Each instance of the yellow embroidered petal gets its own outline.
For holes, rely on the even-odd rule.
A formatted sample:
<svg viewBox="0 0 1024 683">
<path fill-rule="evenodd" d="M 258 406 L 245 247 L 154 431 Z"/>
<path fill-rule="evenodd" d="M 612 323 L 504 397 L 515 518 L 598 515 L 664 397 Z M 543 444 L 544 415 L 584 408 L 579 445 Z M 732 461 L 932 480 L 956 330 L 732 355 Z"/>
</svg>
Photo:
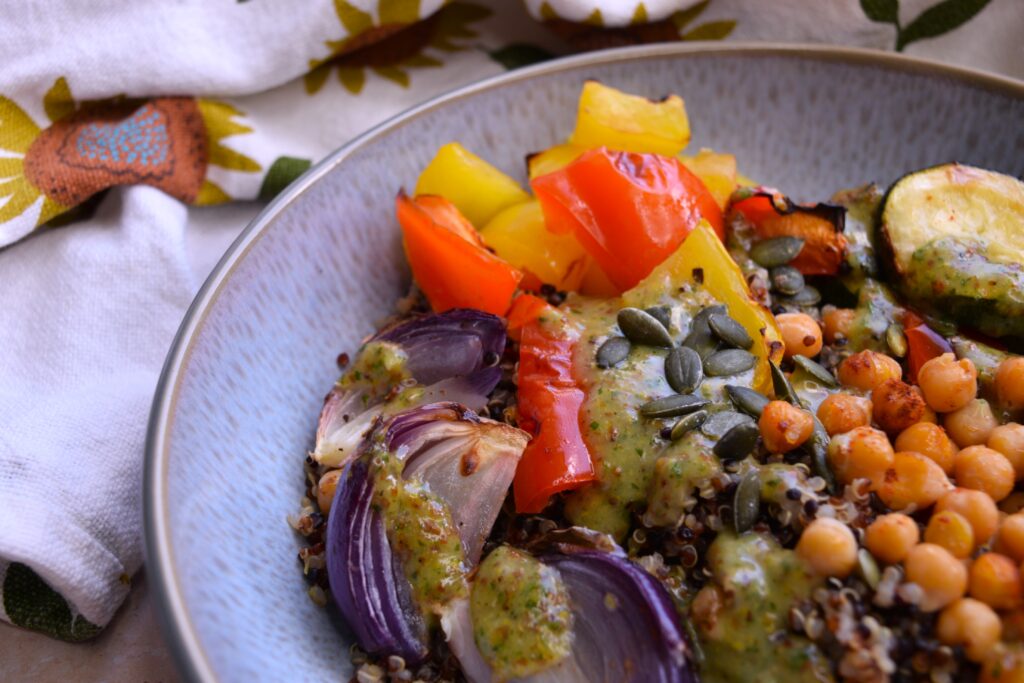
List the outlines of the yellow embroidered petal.
<svg viewBox="0 0 1024 683">
<path fill-rule="evenodd" d="M 328 77 L 330 72 L 330 65 L 324 64 L 315 60 L 311 60 L 310 64 L 311 70 L 303 77 L 305 90 L 308 95 L 312 95 L 317 93 L 322 88 Z"/>
<path fill-rule="evenodd" d="M 224 190 L 214 183 L 208 180 L 204 180 L 196 197 L 193 204 L 197 206 L 205 206 L 224 203 L 231 201 L 231 198 Z"/>
<path fill-rule="evenodd" d="M 74 112 L 75 110 L 75 103 L 66 80 L 64 77 L 59 77 L 48 91 L 44 94 L 43 103 L 44 109 L 51 122 L 55 122 Z"/>
<path fill-rule="evenodd" d="M 731 33 L 737 22 L 732 20 L 722 20 L 705 23 L 682 35 L 681 39 L 685 41 L 712 40 L 723 40 Z"/>
<path fill-rule="evenodd" d="M 420 15 L 420 4 L 419 0 L 380 0 L 379 7 L 379 21 L 381 25 L 394 24 L 407 24 L 415 22 L 422 18 Z"/>
<path fill-rule="evenodd" d="M 376 74 L 405 88 L 409 86 L 410 79 L 408 74 L 404 72 L 400 69 L 392 66 L 393 67 L 374 67 L 373 70 Z"/>
<path fill-rule="evenodd" d="M 350 37 L 361 33 L 373 26 L 373 21 L 370 14 L 359 9 L 344 0 L 334 0 L 334 6 L 336 14 L 338 18 L 348 33 Z"/>
<path fill-rule="evenodd" d="M 261 165 L 257 162 L 244 154 L 228 148 L 218 143 L 214 143 L 210 145 L 208 162 L 209 164 L 241 172 L 255 172 L 261 170 Z"/>
<path fill-rule="evenodd" d="M 540 18 L 544 21 L 558 20 L 560 18 L 556 11 L 551 6 L 548 2 L 545 1 L 541 4 L 539 12 Z"/>
<path fill-rule="evenodd" d="M 639 2 L 631 19 L 631 24 L 635 25 L 647 23 L 648 19 L 647 11 L 643 2 Z"/>
<path fill-rule="evenodd" d="M 253 128 L 232 120 L 232 117 L 245 115 L 227 102 L 199 99 L 197 103 L 206 128 L 209 139 L 215 143 L 230 136 L 252 132 Z"/>
<path fill-rule="evenodd" d="M 671 15 L 671 19 L 678 30 L 681 30 L 699 16 L 708 6 L 710 0 L 703 0 L 692 7 L 682 10 Z"/>
<path fill-rule="evenodd" d="M 45 196 L 40 214 L 36 225 L 41 225 L 47 222 L 54 217 L 66 212 L 71 208 L 58 203 Z"/>
<path fill-rule="evenodd" d="M 592 26 L 599 27 L 603 27 L 603 17 L 600 9 L 596 9 L 582 22 Z"/>
<path fill-rule="evenodd" d="M 365 83 L 365 73 L 363 69 L 359 67 L 339 67 L 338 72 L 339 80 L 345 89 L 354 95 L 358 95 L 362 90 Z"/>
<path fill-rule="evenodd" d="M 0 223 L 6 222 L 24 213 L 40 196 L 40 192 L 29 183 L 22 176 L 0 186 L 0 197 L 10 197 L 0 208 Z"/>
<path fill-rule="evenodd" d="M 40 133 L 40 129 L 24 111 L 10 99 L 0 96 L 0 149 L 23 154 L 26 153 L 31 144 Z"/>
<path fill-rule="evenodd" d="M 22 175 L 24 172 L 24 162 L 22 158 L 18 157 L 2 157 L 0 160 L 0 178 L 8 178 Z"/>
</svg>

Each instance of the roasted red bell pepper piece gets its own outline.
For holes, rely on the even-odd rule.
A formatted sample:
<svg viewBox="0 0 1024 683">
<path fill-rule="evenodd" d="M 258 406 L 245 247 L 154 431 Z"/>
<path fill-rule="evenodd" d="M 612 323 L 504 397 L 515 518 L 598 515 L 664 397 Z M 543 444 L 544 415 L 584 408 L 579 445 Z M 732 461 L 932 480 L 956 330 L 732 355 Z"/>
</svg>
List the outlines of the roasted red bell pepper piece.
<svg viewBox="0 0 1024 683">
<path fill-rule="evenodd" d="M 920 369 L 926 362 L 945 353 L 953 353 L 952 345 L 943 337 L 922 322 L 912 327 L 905 329 L 904 333 L 906 337 L 908 349 L 907 356 L 908 380 L 915 383 Z"/>
<path fill-rule="evenodd" d="M 676 158 L 657 155 L 608 150 L 602 147 L 588 151 L 563 168 L 531 180 L 531 185 L 541 204 L 548 229 L 558 233 L 572 232 L 618 289 L 623 292 L 640 281 L 677 248 L 703 217 L 710 223 L 720 238 L 724 238 L 723 218 L 718 204 L 700 179 L 692 173 Z"/>
<path fill-rule="evenodd" d="M 838 273 L 847 248 L 847 241 L 842 233 L 845 213 L 842 207 L 825 204 L 810 206 L 797 205 L 776 191 L 766 190 L 748 198 L 737 201 L 732 205 L 731 212 L 738 212 L 752 224 L 758 239 L 767 239 L 783 236 L 795 236 L 805 239 L 804 246 L 791 265 L 806 275 L 833 275 Z"/>
<path fill-rule="evenodd" d="M 477 231 L 451 202 L 441 197 L 425 195 L 412 199 L 401 192 L 396 199 L 396 211 L 403 232 L 405 251 L 415 279 L 435 311 L 439 312 L 455 308 L 472 308 L 499 315 L 505 315 L 522 275 L 520 271 L 487 250 Z"/>
<path fill-rule="evenodd" d="M 518 426 L 532 435 L 519 463 L 513 485 L 516 510 L 520 513 L 538 513 L 544 509 L 551 495 L 578 487 L 595 479 L 593 463 L 582 436 L 579 420 L 580 409 L 585 397 L 572 372 L 573 351 L 580 334 L 564 321 L 563 314 L 542 300 L 531 295 L 522 295 L 517 298 L 510 314 L 510 331 L 519 330 L 520 350 L 517 382 L 518 388 Z"/>
</svg>

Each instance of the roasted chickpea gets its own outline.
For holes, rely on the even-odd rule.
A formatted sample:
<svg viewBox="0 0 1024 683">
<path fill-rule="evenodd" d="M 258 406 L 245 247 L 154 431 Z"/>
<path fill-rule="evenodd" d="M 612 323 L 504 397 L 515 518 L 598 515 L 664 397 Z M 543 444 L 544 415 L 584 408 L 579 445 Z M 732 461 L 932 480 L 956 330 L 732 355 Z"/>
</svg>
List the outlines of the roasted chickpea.
<svg viewBox="0 0 1024 683">
<path fill-rule="evenodd" d="M 891 379 L 899 380 L 902 376 L 902 368 L 896 360 L 884 354 L 868 350 L 864 350 L 848 357 L 841 362 L 837 370 L 838 379 L 845 386 L 864 391 L 870 391 L 884 382 Z"/>
<path fill-rule="evenodd" d="M 812 571 L 822 576 L 844 578 L 851 573 L 856 563 L 857 543 L 853 533 L 847 525 L 832 518 L 821 517 L 812 521 L 804 530 L 795 548 L 796 554 L 801 557 Z"/>
<path fill-rule="evenodd" d="M 929 407 L 926 402 L 924 414 L 921 416 L 920 422 L 935 424 L 938 424 L 938 416 L 936 412 L 930 407 Z"/>
<path fill-rule="evenodd" d="M 1024 407 L 1024 357 L 1014 356 L 1005 359 L 999 365 L 995 377 L 995 387 L 1000 404 L 1011 411 Z"/>
<path fill-rule="evenodd" d="M 997 502 L 1005 498 L 1012 491 L 1015 480 L 1015 471 L 1007 458 L 997 451 L 985 446 L 970 446 L 960 451 L 956 456 L 954 467 L 954 475 L 958 486 L 983 491 Z"/>
<path fill-rule="evenodd" d="M 996 426 L 990 433 L 987 442 L 987 446 L 1003 454 L 1014 468 L 1016 480 L 1024 479 L 1024 425 L 1016 423 L 1008 423 L 1003 425 Z"/>
<path fill-rule="evenodd" d="M 1010 514 L 1002 520 L 996 538 L 995 547 L 997 551 L 1012 558 L 1019 563 L 1024 561 L 1024 514 Z"/>
<path fill-rule="evenodd" d="M 713 632 L 718 622 L 718 616 L 725 601 L 722 591 L 715 583 L 707 583 L 696 595 L 691 606 L 690 615 L 703 632 Z"/>
<path fill-rule="evenodd" d="M 936 633 L 941 643 L 951 646 L 963 646 L 966 656 L 974 662 L 983 662 L 993 650 L 1001 638 L 1002 630 L 1002 623 L 999 617 L 988 605 L 970 598 L 961 598 L 941 611 L 936 627 Z"/>
<path fill-rule="evenodd" d="M 872 554 L 875 558 L 886 564 L 894 564 L 902 561 L 910 551 L 920 540 L 920 533 L 916 522 L 906 514 L 900 513 L 891 513 L 877 517 L 866 529 L 864 533 L 864 545 Z"/>
<path fill-rule="evenodd" d="M 821 329 L 816 321 L 808 315 L 801 313 L 784 313 L 775 317 L 785 346 L 785 357 L 790 358 L 796 355 L 814 357 L 820 352 L 823 344 Z"/>
<path fill-rule="evenodd" d="M 924 537 L 926 542 L 935 544 L 944 548 L 957 558 L 962 559 L 969 557 L 974 548 L 974 533 L 969 521 L 962 515 L 951 510 L 946 510 L 932 515 L 926 528 Z"/>
<path fill-rule="evenodd" d="M 865 426 L 856 428 L 848 432 L 837 435 L 831 439 L 828 449 L 829 460 L 837 476 L 842 482 L 847 483 L 859 478 L 867 478 L 873 482 L 880 481 L 886 471 L 893 463 L 894 451 L 884 432 Z"/>
<path fill-rule="evenodd" d="M 327 472 L 321 477 L 318 483 L 316 496 L 321 513 L 326 517 L 329 513 L 338 482 L 343 471 L 342 469 L 335 469 Z"/>
<path fill-rule="evenodd" d="M 943 425 L 949 435 L 957 445 L 963 448 L 970 446 L 984 444 L 998 424 L 997 420 L 988 402 L 983 399 L 974 399 L 965 406 L 956 411 L 946 414 L 943 419 Z"/>
<path fill-rule="evenodd" d="M 829 395 L 819 406 L 817 416 L 830 436 L 850 431 L 857 427 L 870 425 L 872 410 L 872 405 L 869 399 L 842 393 Z"/>
<path fill-rule="evenodd" d="M 822 312 L 822 320 L 824 337 L 826 342 L 831 344 L 836 342 L 839 339 L 844 339 L 849 338 L 850 332 L 853 326 L 857 313 L 854 309 L 844 308 L 830 308 L 826 307 Z"/>
<path fill-rule="evenodd" d="M 963 407 L 977 395 L 977 371 L 972 361 L 966 358 L 959 360 L 951 353 L 946 353 L 929 360 L 922 365 L 917 374 L 917 381 L 928 405 L 936 411 L 942 413 L 951 412 Z"/>
<path fill-rule="evenodd" d="M 898 433 L 919 422 L 924 414 L 925 402 L 918 388 L 896 379 L 890 379 L 883 382 L 872 391 L 873 416 L 874 420 L 884 430 L 889 433 Z"/>
<path fill-rule="evenodd" d="M 932 612 L 942 608 L 963 596 L 968 586 L 968 569 L 945 549 L 935 544 L 921 543 L 912 548 L 904 563 L 907 580 L 916 584 L 925 592 L 918 605 L 923 611 Z"/>
<path fill-rule="evenodd" d="M 913 452 L 896 452 L 892 463 L 874 489 L 885 504 L 893 510 L 903 510 L 908 508 L 921 509 L 931 506 L 942 496 L 953 488 L 946 475 L 936 463 L 924 456 Z"/>
<path fill-rule="evenodd" d="M 990 496 L 980 491 L 958 487 L 944 494 L 937 502 L 935 508 L 936 513 L 951 510 L 963 515 L 970 523 L 974 532 L 975 546 L 980 546 L 988 542 L 997 529 L 999 521 L 999 513 L 995 503 Z"/>
<path fill-rule="evenodd" d="M 775 400 L 768 403 L 763 410 L 759 420 L 759 426 L 765 446 L 771 453 L 786 453 L 796 448 L 802 444 L 810 437 L 814 427 L 813 418 L 810 413 L 784 401 Z"/>
<path fill-rule="evenodd" d="M 971 565 L 969 576 L 969 592 L 971 596 L 998 610 L 1008 610 L 1019 606 L 1021 595 L 1021 577 L 1016 563 L 1008 557 L 994 552 L 981 554 Z"/>
<path fill-rule="evenodd" d="M 895 450 L 917 452 L 936 462 L 947 474 L 952 474 L 957 448 L 941 426 L 925 422 L 919 422 L 903 430 L 897 437 L 894 443 Z"/>
</svg>

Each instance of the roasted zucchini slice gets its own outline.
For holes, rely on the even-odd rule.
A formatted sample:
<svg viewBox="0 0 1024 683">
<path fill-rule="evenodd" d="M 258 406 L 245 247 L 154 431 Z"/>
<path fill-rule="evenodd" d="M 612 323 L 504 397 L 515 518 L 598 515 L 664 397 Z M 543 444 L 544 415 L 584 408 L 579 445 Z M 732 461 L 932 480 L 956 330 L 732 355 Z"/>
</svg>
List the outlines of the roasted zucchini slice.
<svg viewBox="0 0 1024 683">
<path fill-rule="evenodd" d="M 1024 183 L 1008 175 L 958 164 L 945 164 L 906 175 L 891 187 L 883 203 L 879 227 L 883 257 L 893 282 L 911 304 L 993 336 L 1024 336 Z"/>
</svg>

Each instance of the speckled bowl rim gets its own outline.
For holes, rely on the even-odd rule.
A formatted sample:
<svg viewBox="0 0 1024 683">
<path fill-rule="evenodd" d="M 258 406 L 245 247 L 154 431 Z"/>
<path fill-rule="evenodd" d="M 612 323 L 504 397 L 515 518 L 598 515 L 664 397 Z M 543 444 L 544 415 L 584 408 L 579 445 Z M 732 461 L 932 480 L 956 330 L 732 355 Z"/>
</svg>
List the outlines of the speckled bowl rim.
<svg viewBox="0 0 1024 683">
<path fill-rule="evenodd" d="M 287 187 L 252 220 L 221 258 L 190 305 L 170 348 L 155 391 L 145 446 L 144 491 L 144 521 L 148 578 L 152 586 L 161 627 L 180 674 L 188 681 L 216 683 L 216 677 L 192 623 L 178 583 L 168 521 L 166 488 L 170 449 L 169 437 L 182 377 L 182 370 L 191 352 L 195 336 L 235 268 L 266 231 L 276 216 L 360 148 L 419 118 L 423 114 L 478 93 L 498 89 L 509 84 L 584 66 L 647 60 L 653 58 L 709 55 L 752 58 L 783 57 L 880 67 L 896 71 L 946 77 L 1024 100 L 1024 82 L 990 73 L 877 50 L 817 45 L 754 43 L 667 43 L 600 51 L 558 59 L 491 77 L 450 91 L 400 113 L 365 132 L 326 157 Z"/>
</svg>

